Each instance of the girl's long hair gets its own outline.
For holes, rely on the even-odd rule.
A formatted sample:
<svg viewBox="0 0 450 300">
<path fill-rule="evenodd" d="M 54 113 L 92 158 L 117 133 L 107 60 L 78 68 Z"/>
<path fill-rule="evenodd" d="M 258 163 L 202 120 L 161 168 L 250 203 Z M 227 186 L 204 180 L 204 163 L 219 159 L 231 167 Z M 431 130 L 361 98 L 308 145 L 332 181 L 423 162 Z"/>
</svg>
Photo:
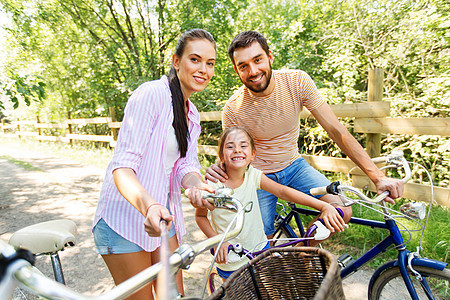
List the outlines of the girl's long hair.
<svg viewBox="0 0 450 300">
<path fill-rule="evenodd" d="M 188 124 L 186 120 L 185 101 L 181 88 L 180 82 L 175 69 L 172 64 L 168 77 L 169 85 L 171 92 L 174 117 L 172 125 L 174 129 L 180 154 L 181 157 L 185 157 L 187 152 L 189 136 Z M 193 29 L 185 32 L 178 40 L 175 50 L 175 55 L 181 58 L 184 52 L 186 46 L 189 41 L 203 39 L 210 41 L 216 49 L 216 44 L 212 35 L 204 29 Z"/>
</svg>

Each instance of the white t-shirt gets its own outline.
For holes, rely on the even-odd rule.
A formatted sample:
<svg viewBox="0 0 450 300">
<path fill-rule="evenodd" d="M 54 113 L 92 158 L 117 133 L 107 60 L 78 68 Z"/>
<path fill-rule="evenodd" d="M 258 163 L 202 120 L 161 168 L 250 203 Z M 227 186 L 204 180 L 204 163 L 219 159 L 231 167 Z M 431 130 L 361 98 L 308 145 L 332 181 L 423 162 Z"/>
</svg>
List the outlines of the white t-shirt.
<svg viewBox="0 0 450 300">
<path fill-rule="evenodd" d="M 260 185 L 262 172 L 250 166 L 246 172 L 244 180 L 242 185 L 234 190 L 233 197 L 239 200 L 245 207 L 249 202 L 253 203 L 252 209 L 249 213 L 245 213 L 244 220 L 244 224 L 241 232 L 237 237 L 229 241 L 232 245 L 239 243 L 247 250 L 252 251 L 257 251 L 262 249 L 267 243 L 267 238 L 264 232 L 264 228 L 257 196 L 257 189 L 260 189 Z M 231 221 L 235 217 L 235 212 L 222 209 L 214 209 L 210 214 L 212 227 L 219 234 L 224 232 Z M 249 261 L 245 256 L 241 258 L 230 250 L 228 258 L 229 264 L 216 264 L 219 268 L 225 271 L 234 271 Z M 224 186 L 221 182 L 217 183 L 207 182 L 216 189 Z"/>
<path fill-rule="evenodd" d="M 180 155 L 178 144 L 173 126 L 171 125 L 168 129 L 167 135 L 166 154 L 165 175 L 166 173 L 167 182 L 169 182 L 170 175 L 174 166 Z M 167 188 L 167 192 L 169 188 L 169 186 L 168 185 Z"/>
</svg>

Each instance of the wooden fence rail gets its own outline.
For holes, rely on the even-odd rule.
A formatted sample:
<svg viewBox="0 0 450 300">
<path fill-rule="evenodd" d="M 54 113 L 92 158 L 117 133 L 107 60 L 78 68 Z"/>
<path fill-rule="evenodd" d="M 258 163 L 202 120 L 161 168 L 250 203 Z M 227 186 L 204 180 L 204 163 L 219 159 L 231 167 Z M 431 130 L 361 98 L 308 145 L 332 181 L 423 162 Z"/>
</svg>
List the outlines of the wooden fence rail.
<svg viewBox="0 0 450 300">
<path fill-rule="evenodd" d="M 356 103 L 331 105 L 333 112 L 340 118 L 354 118 L 354 132 L 365 133 L 367 136 L 367 150 L 371 157 L 378 156 L 381 150 L 380 139 L 381 134 L 433 135 L 450 137 L 449 118 L 390 118 L 390 102 L 384 101 L 375 101 Z M 108 143 L 110 147 L 115 147 L 118 131 L 122 123 L 115 120 L 115 112 L 113 107 L 109 111 L 111 117 L 102 117 L 83 119 L 73 119 L 69 118 L 63 122 L 57 123 L 41 123 L 37 117 L 37 121 L 16 121 L 7 125 L 3 119 L 0 126 L 0 136 L 12 136 L 17 137 L 28 136 L 41 140 L 70 143 L 77 140 Z M 374 190 L 373 184 L 352 161 L 348 159 L 320 156 L 302 155 L 308 163 L 316 169 L 347 174 L 351 174 L 352 185 L 363 189 Z M 414 200 L 427 202 L 430 197 L 430 187 L 424 184 L 408 183 L 405 187 L 404 197 Z M 89 124 L 106 124 L 110 131 L 109 135 L 92 135 L 72 133 L 74 126 L 84 126 Z M 434 187 L 434 200 L 440 205 L 450 207 L 450 188 Z M 221 111 L 200 112 L 200 118 L 201 122 L 216 121 L 221 121 Z M 198 153 L 217 156 L 217 146 L 207 145 L 198 145 Z M 63 131 L 60 136 L 44 135 L 41 129 L 59 129 Z M 312 117 L 308 111 L 304 110 L 301 114 L 300 118 Z M 369 76 L 369 87 L 375 85 L 370 81 L 374 76 Z M 379 80 L 379 72 L 375 78 Z M 372 96 L 368 99 L 378 97 Z"/>
</svg>

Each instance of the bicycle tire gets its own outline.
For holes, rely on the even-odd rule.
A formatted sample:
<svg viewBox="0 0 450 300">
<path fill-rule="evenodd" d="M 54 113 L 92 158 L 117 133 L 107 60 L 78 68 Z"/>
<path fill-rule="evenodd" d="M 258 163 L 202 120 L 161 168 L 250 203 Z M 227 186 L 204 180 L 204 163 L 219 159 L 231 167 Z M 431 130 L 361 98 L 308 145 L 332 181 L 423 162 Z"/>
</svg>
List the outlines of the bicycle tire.
<svg viewBox="0 0 450 300">
<path fill-rule="evenodd" d="M 398 266 L 393 266 L 383 271 L 374 281 L 372 288 L 369 288 L 368 295 L 369 300 L 390 299 L 411 299 L 400 273 L 400 270 Z M 414 266 L 414 269 L 427 279 L 428 283 L 435 294 L 435 299 L 450 299 L 450 269 L 439 270 L 428 267 L 420 266 Z M 410 276 L 420 299 L 427 299 L 419 283 L 415 278 L 411 271 L 409 271 Z"/>
</svg>

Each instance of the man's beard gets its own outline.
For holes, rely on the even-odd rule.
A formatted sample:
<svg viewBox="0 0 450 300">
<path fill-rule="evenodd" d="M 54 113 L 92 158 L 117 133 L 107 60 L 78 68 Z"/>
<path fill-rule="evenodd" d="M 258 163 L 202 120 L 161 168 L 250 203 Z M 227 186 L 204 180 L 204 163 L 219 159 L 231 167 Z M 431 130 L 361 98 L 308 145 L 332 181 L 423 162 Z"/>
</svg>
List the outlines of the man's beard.
<svg viewBox="0 0 450 300">
<path fill-rule="evenodd" d="M 272 68 L 270 63 L 269 65 L 270 67 L 268 73 L 264 72 L 264 76 L 266 79 L 265 83 L 261 83 L 264 85 L 260 86 L 250 86 L 243 82 L 245 86 L 253 92 L 255 93 L 259 93 L 265 91 L 269 85 L 271 80 L 272 80 Z M 242 83 L 242 78 L 241 81 Z"/>
</svg>

